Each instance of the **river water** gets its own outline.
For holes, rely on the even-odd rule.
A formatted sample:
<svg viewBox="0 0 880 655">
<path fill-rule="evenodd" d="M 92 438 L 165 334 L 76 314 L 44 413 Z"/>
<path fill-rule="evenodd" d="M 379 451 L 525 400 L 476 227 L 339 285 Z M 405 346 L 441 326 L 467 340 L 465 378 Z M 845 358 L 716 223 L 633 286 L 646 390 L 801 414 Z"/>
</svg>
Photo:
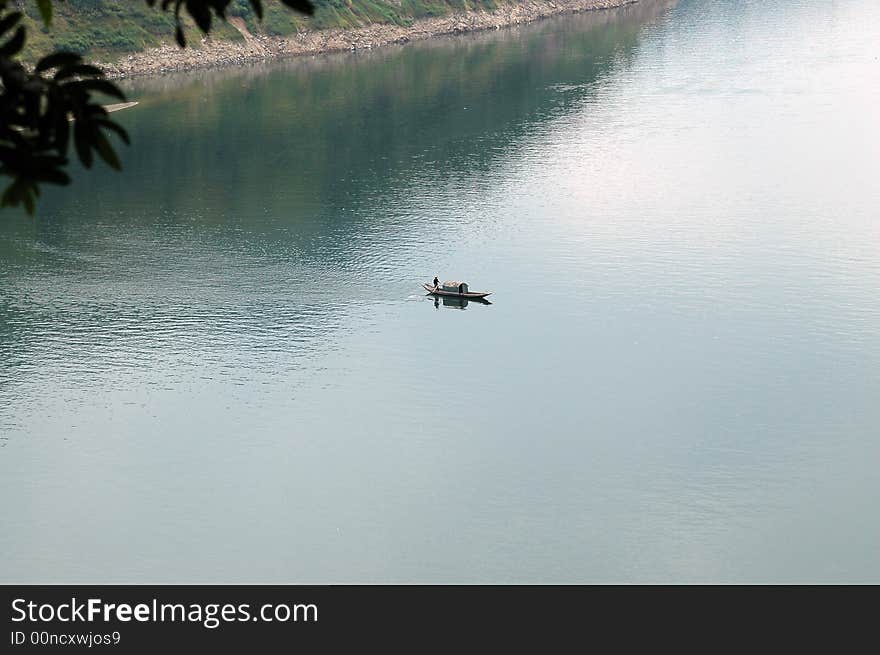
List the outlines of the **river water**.
<svg viewBox="0 0 880 655">
<path fill-rule="evenodd" d="M 880 582 L 880 473 L 880 183 L 880 5 L 873 0 L 681 0 L 548 20 L 529 26 L 355 53 L 129 82 L 137 107 L 118 114 L 133 136 L 121 176 L 102 168 L 78 176 L 74 187 L 45 193 L 35 220 L 5 211 L 0 231 L 0 581 L 14 582 Z M 491 305 L 453 306 L 426 298 L 419 285 L 436 275 L 493 292 Z"/>
</svg>

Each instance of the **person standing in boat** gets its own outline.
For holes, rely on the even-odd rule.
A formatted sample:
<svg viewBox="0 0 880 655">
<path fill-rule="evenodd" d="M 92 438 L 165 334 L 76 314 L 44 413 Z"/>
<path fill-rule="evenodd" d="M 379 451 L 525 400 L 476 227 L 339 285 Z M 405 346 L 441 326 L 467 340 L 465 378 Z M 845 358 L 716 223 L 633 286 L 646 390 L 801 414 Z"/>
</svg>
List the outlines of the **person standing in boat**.
<svg viewBox="0 0 880 655">
<path fill-rule="evenodd" d="M 439 280 L 436 274 L 433 280 L 434 289 L 436 290 L 439 286 Z"/>
</svg>

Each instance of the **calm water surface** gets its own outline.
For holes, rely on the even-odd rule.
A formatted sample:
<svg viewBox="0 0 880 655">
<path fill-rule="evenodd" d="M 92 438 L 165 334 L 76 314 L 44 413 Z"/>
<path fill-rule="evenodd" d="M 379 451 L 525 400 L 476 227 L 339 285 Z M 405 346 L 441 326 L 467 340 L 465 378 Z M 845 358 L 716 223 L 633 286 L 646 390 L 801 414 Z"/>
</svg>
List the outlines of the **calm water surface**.
<svg viewBox="0 0 880 655">
<path fill-rule="evenodd" d="M 680 0 L 541 22 L 531 26 L 377 51 L 131 82 L 139 106 L 120 115 L 135 139 L 121 176 L 102 170 L 80 176 L 75 188 L 47 193 L 36 220 L 4 213 L 0 234 L 0 580 L 30 582 L 763 582 L 880 581 L 880 473 L 880 126 L 880 5 L 874 0 Z M 436 274 L 494 292 L 491 305 L 437 306 L 419 288 Z"/>
</svg>

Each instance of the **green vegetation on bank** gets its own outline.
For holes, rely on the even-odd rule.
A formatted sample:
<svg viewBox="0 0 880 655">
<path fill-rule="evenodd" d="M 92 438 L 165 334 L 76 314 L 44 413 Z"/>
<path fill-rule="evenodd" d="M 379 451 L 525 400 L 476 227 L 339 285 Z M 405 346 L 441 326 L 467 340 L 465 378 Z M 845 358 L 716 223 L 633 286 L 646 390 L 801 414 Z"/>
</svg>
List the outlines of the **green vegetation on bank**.
<svg viewBox="0 0 880 655">
<path fill-rule="evenodd" d="M 174 18 L 172 13 L 153 10 L 145 2 L 133 0 L 68 0 L 56 3 L 51 28 L 46 28 L 41 21 L 36 3 L 26 0 L 17 3 L 17 9 L 25 14 L 25 25 L 29 28 L 27 45 L 23 54 L 26 59 L 32 60 L 54 49 L 62 49 L 99 58 L 113 58 L 120 55 L 174 42 Z M 263 21 L 258 20 L 247 0 L 235 0 L 228 14 L 242 19 L 251 33 L 275 36 L 289 35 L 304 29 L 350 28 L 376 23 L 410 25 L 415 19 L 480 8 L 494 10 L 499 0 L 315 0 L 316 11 L 314 17 L 307 17 L 292 11 L 278 3 L 264 3 Z M 219 22 L 214 25 L 211 38 L 230 41 L 241 40 L 241 35 L 231 25 Z M 199 39 L 191 37 L 189 45 L 197 48 Z M 189 32 L 193 37 L 198 33 L 193 26 Z"/>
</svg>

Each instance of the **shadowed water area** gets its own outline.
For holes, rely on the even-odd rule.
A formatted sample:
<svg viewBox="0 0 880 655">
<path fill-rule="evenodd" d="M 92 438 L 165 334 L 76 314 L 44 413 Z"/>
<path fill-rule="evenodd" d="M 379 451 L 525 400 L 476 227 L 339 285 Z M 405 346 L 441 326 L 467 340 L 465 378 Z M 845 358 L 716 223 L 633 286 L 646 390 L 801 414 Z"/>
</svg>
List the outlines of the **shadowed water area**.
<svg viewBox="0 0 880 655">
<path fill-rule="evenodd" d="M 46 191 L 35 219 L 5 211 L 0 226 L 0 582 L 879 582 L 880 406 L 880 127 L 880 6 L 872 0 L 681 0 L 553 19 L 519 28 L 349 54 L 127 82 L 138 106 L 117 114 L 136 144 L 122 153 L 126 173 L 83 172 L 72 188 Z M 420 287 L 435 274 L 493 292 L 491 305 L 435 302 Z"/>
</svg>

